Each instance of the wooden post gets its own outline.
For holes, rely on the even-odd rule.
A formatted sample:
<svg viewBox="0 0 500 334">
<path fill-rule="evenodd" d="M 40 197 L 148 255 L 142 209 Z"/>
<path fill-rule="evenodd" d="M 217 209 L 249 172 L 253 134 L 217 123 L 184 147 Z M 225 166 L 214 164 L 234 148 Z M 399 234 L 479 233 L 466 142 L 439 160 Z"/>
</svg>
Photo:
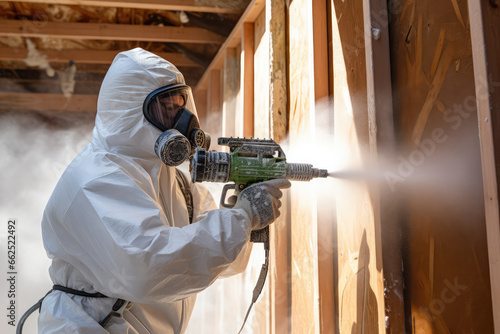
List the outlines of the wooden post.
<svg viewBox="0 0 500 334">
<path fill-rule="evenodd" d="M 286 137 L 288 124 L 287 123 L 287 75 L 286 38 L 285 1 L 281 0 L 267 0 L 266 5 L 266 29 L 269 35 L 269 54 L 270 60 L 269 75 L 270 79 L 269 88 L 270 132 L 271 138 L 279 143 Z"/>
<path fill-rule="evenodd" d="M 364 27 L 367 86 L 367 102 L 369 122 L 369 134 L 370 150 L 374 160 L 392 158 L 394 154 L 395 134 L 394 128 L 391 77 L 389 28 L 389 15 L 386 2 L 377 0 L 363 0 Z M 375 217 L 376 238 L 381 244 L 381 249 L 377 253 L 377 262 L 383 263 L 383 273 L 385 289 L 385 307 L 382 299 L 379 300 L 379 310 L 386 310 L 386 317 L 385 325 L 387 333 L 405 333 L 404 305 L 403 294 L 402 251 L 401 229 L 396 212 L 397 204 L 397 199 L 394 193 L 383 187 L 384 183 L 380 183 L 380 189 L 372 189 L 371 194 Z"/>
<path fill-rule="evenodd" d="M 241 69 L 240 86 L 243 91 L 243 122 L 244 126 L 243 131 L 243 135 L 248 138 L 254 136 L 254 23 L 249 22 L 244 24 L 242 29 L 241 50 Z"/>
<path fill-rule="evenodd" d="M 223 86 L 223 97 L 222 120 L 222 135 L 226 137 L 235 136 L 235 116 L 237 105 L 236 100 L 238 91 L 239 79 L 236 55 L 236 48 L 228 48 L 226 51 L 226 55 L 224 59 Z"/>
<path fill-rule="evenodd" d="M 266 30 L 269 37 L 269 114 L 269 121 L 270 137 L 280 144 L 287 136 L 287 104 L 288 100 L 287 91 L 287 77 L 286 18 L 285 0 L 266 0 Z M 288 197 L 282 199 L 284 205 L 281 210 L 283 217 L 275 224 L 271 225 L 271 240 L 272 258 L 270 276 L 271 280 L 270 299 L 270 333 L 290 333 L 289 306 L 290 269 L 289 258 L 289 239 L 290 223 Z"/>
<path fill-rule="evenodd" d="M 500 63 L 498 59 L 498 41 L 495 37 L 500 27 L 500 20 L 491 13 L 492 9 L 488 3 L 482 3 L 478 0 L 468 0 L 470 18 L 470 24 L 477 106 L 479 129 L 481 158 L 483 181 L 489 265 L 494 325 L 494 330 L 496 334 L 500 333 L 500 231 L 498 181 L 497 175 L 498 169 L 496 164 L 498 148 L 500 133 L 498 119 L 500 97 L 498 93 L 489 95 L 494 89 L 491 84 L 498 86 Z"/>
<path fill-rule="evenodd" d="M 269 58 L 269 35 L 266 29 L 266 10 L 264 9 L 255 20 L 254 27 L 254 136 L 260 138 L 269 138 L 270 134 L 269 107 Z"/>
<path fill-rule="evenodd" d="M 221 107 L 221 83 L 221 71 L 217 69 L 213 69 L 210 74 L 208 89 L 208 105 L 207 109 L 208 111 L 206 119 L 207 129 L 211 135 L 214 140 L 211 145 L 211 149 L 220 151 L 221 149 L 217 144 L 216 139 L 222 135 L 222 129 L 221 118 L 222 114 Z"/>
<path fill-rule="evenodd" d="M 329 192 L 328 186 L 322 187 L 318 185 L 319 193 L 323 195 L 317 196 L 317 238 L 318 244 L 317 248 L 318 274 L 318 291 L 319 333 L 335 333 L 335 305 L 334 286 L 337 281 L 335 277 L 335 265 L 336 260 L 335 253 L 335 210 L 331 197 L 324 195 Z M 330 75 L 333 71 L 329 62 L 329 52 L 328 47 L 331 43 L 331 37 L 328 21 L 332 19 L 328 11 L 327 1 L 321 0 L 314 0 L 312 4 L 312 17 L 314 18 L 312 23 L 313 41 L 314 76 L 314 98 L 317 103 L 322 103 L 315 109 L 315 128 L 323 130 L 322 138 L 316 138 L 315 142 L 329 147 L 333 147 L 333 110 L 328 98 L 330 90 Z M 328 166 L 315 166 L 321 168 L 325 168 Z"/>
<path fill-rule="evenodd" d="M 208 90 L 206 89 L 196 89 L 193 93 L 193 98 L 194 98 L 198 116 L 200 123 L 202 129 L 207 129 L 206 119 L 207 119 L 208 96 Z"/>
<path fill-rule="evenodd" d="M 253 38 L 254 50 L 254 83 L 253 87 L 254 93 L 254 136 L 258 138 L 269 138 L 269 47 L 268 32 L 266 29 L 266 11 L 264 7 L 256 17 L 254 24 L 254 34 Z M 270 277 L 268 277 L 267 288 L 263 290 L 262 294 L 254 308 L 254 320 L 252 324 L 253 333 L 270 333 L 271 311 L 271 303 L 269 301 L 270 296 L 273 292 L 272 285 L 272 274 L 273 270 L 271 266 L 270 271 Z M 254 252 L 261 250 L 262 244 L 254 246 Z M 272 255 L 275 250 L 271 250 Z M 276 224 L 280 224 L 279 220 Z"/>
</svg>

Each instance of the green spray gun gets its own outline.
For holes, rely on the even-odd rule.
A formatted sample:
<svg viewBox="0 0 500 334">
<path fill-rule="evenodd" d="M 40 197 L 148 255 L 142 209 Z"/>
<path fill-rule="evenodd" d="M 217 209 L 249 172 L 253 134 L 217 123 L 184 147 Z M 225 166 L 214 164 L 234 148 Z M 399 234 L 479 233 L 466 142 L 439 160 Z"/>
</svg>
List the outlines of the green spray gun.
<svg viewBox="0 0 500 334">
<path fill-rule="evenodd" d="M 249 185 L 273 179 L 286 179 L 294 181 L 309 181 L 315 178 L 328 178 L 328 170 L 318 169 L 309 164 L 299 163 L 287 163 L 285 155 L 280 145 L 271 139 L 254 139 L 221 137 L 217 140 L 219 145 L 229 147 L 229 153 L 212 151 L 207 152 L 204 148 L 197 148 L 191 162 L 191 172 L 192 182 L 235 182 L 231 184 L 226 184 L 223 188 L 220 205 L 226 208 L 232 208 L 234 204 L 230 197 L 229 204 L 226 200 L 228 190 L 233 189 L 237 195 Z"/>
<path fill-rule="evenodd" d="M 251 184 L 280 178 L 295 181 L 309 181 L 315 178 L 328 178 L 328 170 L 318 169 L 309 164 L 299 163 L 286 163 L 286 157 L 280 145 L 271 139 L 254 139 L 221 137 L 217 140 L 219 145 L 229 147 L 229 153 L 213 151 L 208 152 L 202 148 L 197 148 L 195 153 L 191 160 L 190 170 L 193 183 L 206 181 L 211 182 L 234 183 L 224 185 L 221 197 L 220 206 L 227 208 L 233 208 L 236 196 L 231 196 L 226 202 L 228 190 L 233 189 L 236 195 Z M 256 287 L 253 292 L 252 303 L 247 312 L 243 325 L 240 330 L 242 330 L 252 306 L 257 300 L 264 285 L 267 274 L 269 262 L 269 227 L 251 232 L 250 242 L 263 242 L 266 256 Z"/>
<path fill-rule="evenodd" d="M 295 181 L 310 181 L 314 178 L 328 178 L 328 170 L 315 168 L 311 165 L 303 163 L 287 163 L 285 154 L 280 145 L 271 139 L 254 139 L 222 137 L 218 139 L 218 145 L 229 147 L 229 153 L 213 151 L 207 151 L 202 148 L 197 148 L 192 158 L 190 167 L 192 182 L 235 182 L 223 186 L 220 205 L 226 208 L 233 208 L 236 197 L 229 198 L 229 204 L 226 200 L 228 190 L 233 189 L 236 196 L 251 184 L 279 178 Z M 268 238 L 268 232 L 261 230 L 252 232 L 251 241 L 256 242 L 265 242 Z"/>
</svg>

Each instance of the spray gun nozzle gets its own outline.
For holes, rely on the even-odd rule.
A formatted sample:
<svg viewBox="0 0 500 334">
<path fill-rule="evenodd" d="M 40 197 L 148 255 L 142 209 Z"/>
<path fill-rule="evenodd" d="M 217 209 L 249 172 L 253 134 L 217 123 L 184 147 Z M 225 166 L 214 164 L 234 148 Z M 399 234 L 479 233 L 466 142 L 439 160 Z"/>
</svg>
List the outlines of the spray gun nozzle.
<svg viewBox="0 0 500 334">
<path fill-rule="evenodd" d="M 312 168 L 311 169 L 312 173 L 312 177 L 315 178 L 327 178 L 328 176 L 328 171 L 324 169 Z"/>
</svg>

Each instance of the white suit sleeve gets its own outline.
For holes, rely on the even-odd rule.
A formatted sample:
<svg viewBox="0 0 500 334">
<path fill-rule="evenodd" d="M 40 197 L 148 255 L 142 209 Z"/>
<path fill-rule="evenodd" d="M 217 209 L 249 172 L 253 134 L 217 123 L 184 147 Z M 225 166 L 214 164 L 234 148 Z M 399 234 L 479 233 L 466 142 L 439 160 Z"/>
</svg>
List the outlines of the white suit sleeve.
<svg viewBox="0 0 500 334">
<path fill-rule="evenodd" d="M 171 302 L 185 298 L 206 288 L 235 260 L 248 243 L 250 232 L 250 223 L 247 214 L 242 210 L 212 210 L 200 221 L 181 228 L 165 226 L 165 218 L 151 198 L 137 187 L 125 174 L 118 172 L 92 181 L 79 191 L 63 218 L 65 224 L 62 230 L 54 231 L 65 249 L 65 260 L 76 266 L 94 286 L 96 290 L 107 295 L 141 303 Z"/>
<path fill-rule="evenodd" d="M 207 188 L 202 185 L 198 183 L 191 183 L 191 191 L 193 195 L 193 199 L 195 204 L 195 208 L 194 212 L 196 217 L 195 220 L 196 221 L 203 219 L 209 211 L 213 210 L 218 208 L 210 192 Z M 248 242 L 241 251 L 236 260 L 222 273 L 220 277 L 229 277 L 243 272 L 246 268 L 248 264 L 252 249 L 253 243 Z"/>
</svg>

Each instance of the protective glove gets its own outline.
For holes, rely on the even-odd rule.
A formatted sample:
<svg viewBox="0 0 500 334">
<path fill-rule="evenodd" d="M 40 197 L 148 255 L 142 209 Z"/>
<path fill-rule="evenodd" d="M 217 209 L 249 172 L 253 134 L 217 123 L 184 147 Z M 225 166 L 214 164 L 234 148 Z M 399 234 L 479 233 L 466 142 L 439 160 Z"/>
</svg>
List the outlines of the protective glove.
<svg viewBox="0 0 500 334">
<path fill-rule="evenodd" d="M 261 229 L 273 222 L 279 217 L 281 204 L 282 191 L 279 189 L 289 188 L 291 185 L 290 181 L 283 179 L 275 179 L 252 185 L 244 189 L 239 195 L 234 208 L 245 210 L 251 219 L 252 230 L 256 230 Z"/>
</svg>

